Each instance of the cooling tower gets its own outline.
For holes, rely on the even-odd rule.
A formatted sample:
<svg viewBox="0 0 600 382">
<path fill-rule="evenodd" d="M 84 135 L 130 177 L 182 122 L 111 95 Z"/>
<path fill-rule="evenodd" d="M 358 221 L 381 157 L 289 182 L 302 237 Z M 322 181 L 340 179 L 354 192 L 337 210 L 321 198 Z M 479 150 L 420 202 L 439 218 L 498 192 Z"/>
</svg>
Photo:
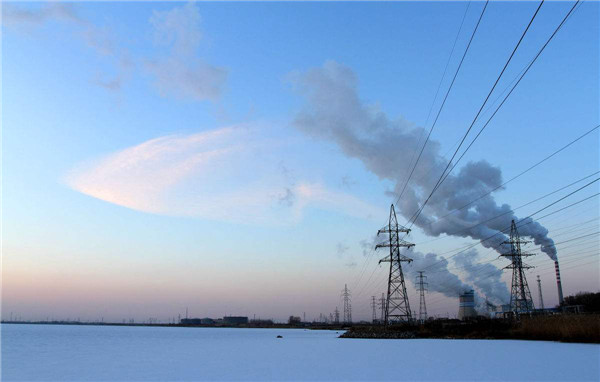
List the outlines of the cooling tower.
<svg viewBox="0 0 600 382">
<path fill-rule="evenodd" d="M 473 289 L 469 291 L 467 291 L 459 296 L 459 308 L 458 319 L 463 320 L 477 316 L 477 313 L 475 309 L 474 293 Z"/>
</svg>

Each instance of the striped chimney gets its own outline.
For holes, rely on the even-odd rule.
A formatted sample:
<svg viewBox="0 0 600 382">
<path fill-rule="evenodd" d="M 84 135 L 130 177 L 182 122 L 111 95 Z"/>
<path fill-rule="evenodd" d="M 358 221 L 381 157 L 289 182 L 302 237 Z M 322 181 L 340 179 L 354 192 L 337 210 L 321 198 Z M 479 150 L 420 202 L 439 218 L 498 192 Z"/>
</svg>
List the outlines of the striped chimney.
<svg viewBox="0 0 600 382">
<path fill-rule="evenodd" d="M 557 260 L 556 259 L 555 264 L 556 277 L 558 292 L 559 304 L 562 304 L 563 302 L 563 294 L 561 280 L 560 275 L 559 264 Z"/>
</svg>

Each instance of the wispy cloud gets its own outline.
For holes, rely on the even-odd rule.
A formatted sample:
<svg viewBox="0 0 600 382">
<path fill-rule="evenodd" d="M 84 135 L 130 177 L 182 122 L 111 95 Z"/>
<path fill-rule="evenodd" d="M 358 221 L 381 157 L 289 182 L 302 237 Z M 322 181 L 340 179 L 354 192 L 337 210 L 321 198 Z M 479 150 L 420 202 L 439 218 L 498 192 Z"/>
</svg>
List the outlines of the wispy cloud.
<svg viewBox="0 0 600 382">
<path fill-rule="evenodd" d="M 42 5 L 39 9 L 28 9 L 20 7 L 13 3 L 7 3 L 3 4 L 3 11 L 2 18 L 3 24 L 10 27 L 39 26 L 51 20 L 56 20 L 84 24 L 84 20 L 78 16 L 73 3 L 63 3 L 53 2 Z"/>
<path fill-rule="evenodd" d="M 69 25 L 73 28 L 74 35 L 86 46 L 94 50 L 98 55 L 112 60 L 116 68 L 116 74 L 109 79 L 104 75 L 98 74 L 94 83 L 108 90 L 115 91 L 120 90 L 125 79 L 129 78 L 134 65 L 128 55 L 128 50 L 121 48 L 117 48 L 116 38 L 108 27 L 96 25 L 79 14 L 77 5 L 73 3 L 50 2 L 37 6 L 31 4 L 23 5 L 17 5 L 13 3 L 4 4 L 2 19 L 4 25 L 15 30 L 24 31 L 31 34 L 35 29 L 43 26 L 48 23 L 53 22 Z"/>
<path fill-rule="evenodd" d="M 84 45 L 94 50 L 99 56 L 112 61 L 114 71 L 113 75 L 97 74 L 93 83 L 110 91 L 119 91 L 132 75 L 137 63 L 149 74 L 155 88 L 161 96 L 198 101 L 217 101 L 222 95 L 228 76 L 227 69 L 209 63 L 197 54 L 203 38 L 200 13 L 196 4 L 190 2 L 184 5 L 178 5 L 167 11 L 154 11 L 152 17 L 148 20 L 154 31 L 153 40 L 161 54 L 150 56 L 140 55 L 132 58 L 128 49 L 121 43 L 127 39 L 114 35 L 114 28 L 98 25 L 80 15 L 78 4 L 53 2 L 41 5 L 4 3 L 2 19 L 3 24 L 12 29 L 30 33 L 48 23 L 54 22 L 71 26 L 74 34 Z"/>
<path fill-rule="evenodd" d="M 78 166 L 66 176 L 66 183 L 75 190 L 102 200 L 136 210 L 150 213 L 179 216 L 189 216 L 222 221 L 277 224 L 287 224 L 299 221 L 307 207 L 324 209 L 359 218 L 368 218 L 382 213 L 379 209 L 352 195 L 330 189 L 321 183 L 305 180 L 291 186 L 278 169 L 279 161 L 273 160 L 273 156 L 278 156 L 277 145 L 267 138 L 260 138 L 256 130 L 246 126 L 235 126 L 189 135 L 173 135 L 156 138 Z M 262 157 L 261 152 L 270 151 L 269 157 Z"/>
<path fill-rule="evenodd" d="M 148 70 L 155 78 L 155 85 L 161 95 L 182 99 L 190 99 L 200 101 L 208 100 L 213 101 L 219 99 L 227 79 L 227 69 L 212 65 L 196 55 L 202 39 L 201 25 L 201 17 L 197 6 L 193 3 L 188 3 L 168 11 L 154 12 L 150 22 L 154 28 L 156 44 L 168 46 L 168 56 L 147 61 L 146 66 Z"/>
</svg>

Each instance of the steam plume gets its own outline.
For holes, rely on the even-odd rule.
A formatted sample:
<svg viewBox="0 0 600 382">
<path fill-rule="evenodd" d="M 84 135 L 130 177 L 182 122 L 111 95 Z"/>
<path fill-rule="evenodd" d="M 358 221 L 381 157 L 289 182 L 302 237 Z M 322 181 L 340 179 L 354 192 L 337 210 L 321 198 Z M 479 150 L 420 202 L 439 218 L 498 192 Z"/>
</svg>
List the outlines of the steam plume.
<svg viewBox="0 0 600 382">
<path fill-rule="evenodd" d="M 294 120 L 295 127 L 316 138 L 331 141 L 338 145 L 345 155 L 361 160 L 369 171 L 384 179 L 395 182 L 394 193 L 398 195 L 408 174 L 413 151 L 419 144 L 419 138 L 426 132 L 402 119 L 391 120 L 379 108 L 365 104 L 359 97 L 357 91 L 357 78 L 350 68 L 332 61 L 328 61 L 321 67 L 311 69 L 303 73 L 297 73 L 292 77 L 297 89 L 306 99 L 306 105 Z M 512 219 L 519 221 L 507 204 L 497 204 L 492 193 L 473 203 L 469 208 L 458 211 L 442 219 L 454 209 L 461 207 L 502 184 L 501 170 L 484 160 L 469 162 L 456 173 L 449 176 L 430 200 L 415 225 L 432 237 L 444 234 L 481 240 L 497 234 L 493 239 L 483 242 L 484 247 L 492 248 L 501 253 L 507 250 L 501 243 L 508 238 L 499 232 L 508 228 Z M 419 209 L 420 204 L 432 190 L 447 164 L 447 160 L 440 155 L 440 144 L 434 140 L 429 140 L 410 183 L 397 207 L 401 214 L 408 219 Z M 527 219 L 520 223 L 520 235 L 531 237 L 551 259 L 556 259 L 556 251 L 546 229 L 538 223 Z M 476 226 L 479 222 L 486 221 L 500 214 L 505 215 Z"/>
</svg>

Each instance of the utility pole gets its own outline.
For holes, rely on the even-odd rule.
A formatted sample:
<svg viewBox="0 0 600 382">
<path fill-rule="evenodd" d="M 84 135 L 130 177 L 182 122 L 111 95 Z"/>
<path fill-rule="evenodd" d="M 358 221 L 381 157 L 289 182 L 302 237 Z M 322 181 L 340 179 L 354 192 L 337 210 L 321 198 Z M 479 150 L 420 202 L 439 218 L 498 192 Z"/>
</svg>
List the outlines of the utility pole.
<svg viewBox="0 0 600 382">
<path fill-rule="evenodd" d="M 408 234 L 410 230 L 398 224 L 396 215 L 393 203 L 390 209 L 389 225 L 383 228 L 378 231 L 377 235 L 384 234 L 388 234 L 388 241 L 385 243 L 377 244 L 375 249 L 389 247 L 389 255 L 378 262 L 390 262 L 388 282 L 388 287 L 385 311 L 384 324 L 388 325 L 395 322 L 411 322 L 412 318 L 402 267 L 402 262 L 406 262 L 410 263 L 412 259 L 400 254 L 400 248 L 405 247 L 409 248 L 415 245 L 402 240 L 399 236 L 400 232 Z"/>
<path fill-rule="evenodd" d="M 342 290 L 343 306 L 343 323 L 347 324 L 348 323 L 352 323 L 351 302 L 351 294 L 347 287 L 346 283 L 345 286 L 344 290 Z"/>
<path fill-rule="evenodd" d="M 418 271 L 419 275 L 417 277 L 417 281 L 418 289 L 420 293 L 420 302 L 419 317 L 419 321 L 423 324 L 427 318 L 427 312 L 425 298 L 425 293 L 427 290 L 428 282 L 424 282 L 428 277 L 423 275 L 424 271 Z"/>
<path fill-rule="evenodd" d="M 540 303 L 540 307 L 542 311 L 544 310 L 543 295 L 542 296 L 541 280 L 539 275 L 537 275 L 538 290 L 539 294 Z"/>
<path fill-rule="evenodd" d="M 374 296 L 372 296 L 372 300 L 371 304 L 372 310 L 372 323 L 376 323 L 377 319 L 377 311 L 376 313 L 377 306 L 376 297 Z"/>
<path fill-rule="evenodd" d="M 337 324 L 339 324 L 339 320 L 340 316 L 339 312 L 338 307 L 336 307 L 334 313 L 334 322 Z"/>
<path fill-rule="evenodd" d="M 510 234 L 510 240 L 502 243 L 510 246 L 510 253 L 500 255 L 511 260 L 511 264 L 504 268 L 513 270 L 511 291 L 511 301 L 510 299 L 511 310 L 517 320 L 521 314 L 530 314 L 534 310 L 534 306 L 533 302 L 524 271 L 533 267 L 522 262 L 522 257 L 534 255 L 521 252 L 521 245 L 529 242 L 521 240 L 518 233 L 516 225 L 514 220 L 512 220 Z"/>
</svg>

